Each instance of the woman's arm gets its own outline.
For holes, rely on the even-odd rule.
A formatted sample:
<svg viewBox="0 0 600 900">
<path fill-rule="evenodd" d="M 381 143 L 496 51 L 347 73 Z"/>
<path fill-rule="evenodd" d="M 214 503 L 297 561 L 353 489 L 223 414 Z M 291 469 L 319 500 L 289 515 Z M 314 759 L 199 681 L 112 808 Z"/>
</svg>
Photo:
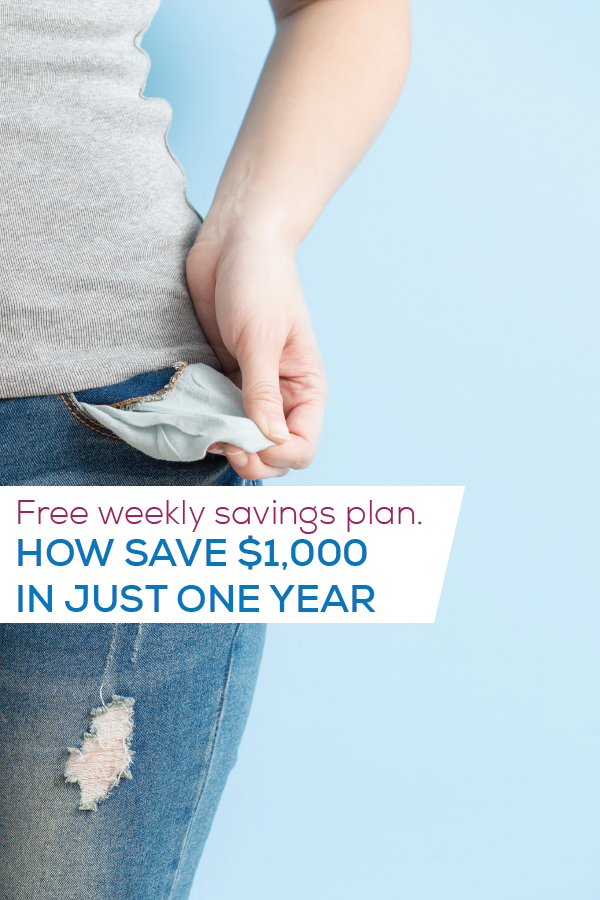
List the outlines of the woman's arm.
<svg viewBox="0 0 600 900">
<path fill-rule="evenodd" d="M 252 455 L 227 445 L 224 449 L 237 472 L 247 479 L 265 478 L 308 465 L 314 456 L 321 429 L 326 395 L 325 376 L 295 267 L 295 252 L 330 198 L 365 153 L 393 109 L 406 78 L 410 53 L 410 14 L 407 0 L 271 0 L 277 23 L 277 33 L 252 100 L 206 218 L 188 258 L 188 281 L 198 317 L 226 372 L 242 387 L 246 412 L 277 445 Z"/>
</svg>

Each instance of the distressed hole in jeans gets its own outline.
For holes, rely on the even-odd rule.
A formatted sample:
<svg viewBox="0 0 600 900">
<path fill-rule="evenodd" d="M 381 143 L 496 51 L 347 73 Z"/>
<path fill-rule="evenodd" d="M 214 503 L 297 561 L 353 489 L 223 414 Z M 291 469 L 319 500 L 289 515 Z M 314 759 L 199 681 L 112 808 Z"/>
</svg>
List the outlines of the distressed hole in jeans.
<svg viewBox="0 0 600 900">
<path fill-rule="evenodd" d="M 109 703 L 91 711 L 92 721 L 89 732 L 84 735 L 82 749 L 69 747 L 69 757 L 64 774 L 66 781 L 72 783 L 79 783 L 81 792 L 79 810 L 96 810 L 98 802 L 107 798 L 112 790 L 122 778 L 128 779 L 132 778 L 130 769 L 134 753 L 130 748 L 133 725 L 133 698 L 114 695 Z"/>
</svg>

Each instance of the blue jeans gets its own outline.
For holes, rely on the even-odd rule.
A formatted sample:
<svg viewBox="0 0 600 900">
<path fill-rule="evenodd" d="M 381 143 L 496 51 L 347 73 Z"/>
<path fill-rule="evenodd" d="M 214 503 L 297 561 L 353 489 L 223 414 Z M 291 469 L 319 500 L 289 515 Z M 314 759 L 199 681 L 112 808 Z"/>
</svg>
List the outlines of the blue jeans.
<svg viewBox="0 0 600 900">
<path fill-rule="evenodd" d="M 213 485 L 248 485 L 252 483 L 239 478 L 223 456 L 208 455 L 198 462 L 182 463 L 152 459 L 126 444 L 79 409 L 74 400 L 95 404 L 110 404 L 155 393 L 167 384 L 175 370 L 169 369 L 138 376 L 116 385 L 61 395 L 0 400 L 0 485 L 76 485 L 157 485 L 172 486 Z"/>
<path fill-rule="evenodd" d="M 0 624 L 0 900 L 183 900 L 188 896 L 193 876 L 248 716 L 264 640 L 264 626 L 255 624 L 27 625 Z M 210 456 L 196 463 L 174 463 L 143 456 L 83 414 L 74 400 L 108 404 L 156 393 L 167 383 L 174 370 L 146 374 L 109 387 L 56 396 L 0 400 L 0 485 L 246 485 L 222 457 Z"/>
<path fill-rule="evenodd" d="M 228 773 L 232 767 L 249 710 L 263 645 L 264 625 L 143 624 L 20 625 L 4 624 L 0 626 L 0 899 L 7 900 L 183 900 L 188 897 L 193 876 Z M 133 714 L 131 778 L 123 776 L 95 809 L 80 810 L 81 785 L 65 781 L 64 772 L 70 756 L 78 757 L 91 723 L 91 710 L 109 704 L 114 695 L 134 701 Z"/>
</svg>

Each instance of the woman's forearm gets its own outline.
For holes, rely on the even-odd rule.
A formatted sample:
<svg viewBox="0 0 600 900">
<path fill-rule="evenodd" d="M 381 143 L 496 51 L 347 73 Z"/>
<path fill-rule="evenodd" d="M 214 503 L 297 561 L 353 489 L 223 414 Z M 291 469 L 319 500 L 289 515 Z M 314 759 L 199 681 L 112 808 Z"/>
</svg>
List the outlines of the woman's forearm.
<svg viewBox="0 0 600 900">
<path fill-rule="evenodd" d="M 313 0 L 307 3 L 271 0 L 277 21 L 276 36 L 239 134 L 225 168 L 203 230 L 222 237 L 231 228 L 245 227 L 276 233 L 293 247 L 298 245 L 315 222 L 326 203 L 357 164 L 379 132 L 396 103 L 407 75 L 410 52 L 410 17 L 408 0 Z"/>
<path fill-rule="evenodd" d="M 398 98 L 406 76 L 410 49 L 410 20 L 407 0 L 271 0 L 278 31 L 246 116 L 222 176 L 212 205 L 187 260 L 188 285 L 200 323 L 226 374 L 242 388 L 245 412 L 275 444 L 255 455 L 231 445 L 213 446 L 211 452 L 224 452 L 240 476 L 252 480 L 286 474 L 288 468 L 304 468 L 314 458 L 321 430 L 327 392 L 325 374 L 295 265 L 295 251 L 330 198 L 358 162 L 384 124 Z"/>
</svg>

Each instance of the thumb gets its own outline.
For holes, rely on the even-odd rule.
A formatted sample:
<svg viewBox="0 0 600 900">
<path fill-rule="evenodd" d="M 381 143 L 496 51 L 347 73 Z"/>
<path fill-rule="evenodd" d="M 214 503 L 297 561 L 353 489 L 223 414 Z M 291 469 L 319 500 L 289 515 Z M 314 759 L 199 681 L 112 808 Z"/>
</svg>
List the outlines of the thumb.
<svg viewBox="0 0 600 900">
<path fill-rule="evenodd" d="M 282 398 L 279 386 L 279 367 L 282 348 L 257 343 L 242 359 L 238 357 L 242 378 L 242 389 L 244 408 L 247 415 L 256 424 L 263 434 L 275 443 L 282 443 L 289 440 L 290 436 L 284 415 Z"/>
</svg>

